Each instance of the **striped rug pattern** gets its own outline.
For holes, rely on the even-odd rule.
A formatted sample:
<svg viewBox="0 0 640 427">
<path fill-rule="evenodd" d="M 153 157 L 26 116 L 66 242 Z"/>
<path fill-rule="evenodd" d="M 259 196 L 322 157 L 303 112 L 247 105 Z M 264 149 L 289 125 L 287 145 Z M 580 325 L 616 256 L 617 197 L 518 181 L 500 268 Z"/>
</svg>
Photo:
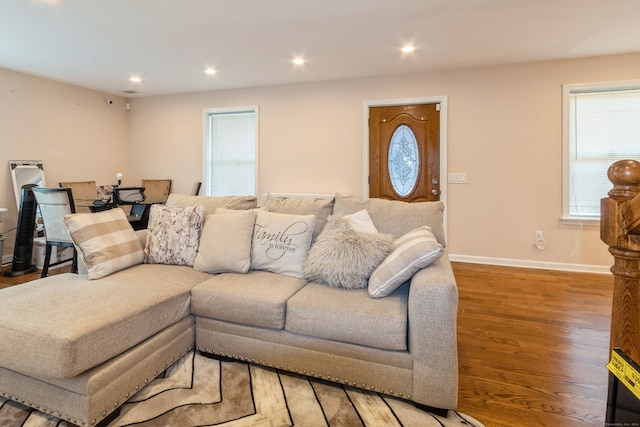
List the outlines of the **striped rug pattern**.
<svg viewBox="0 0 640 427">
<path fill-rule="evenodd" d="M 423 411 L 404 401 L 375 393 L 340 385 L 309 377 L 228 359 L 218 360 L 205 357 L 192 351 L 167 370 L 162 377 L 157 378 L 124 405 L 119 416 L 108 427 L 134 426 L 139 427 L 174 427 L 215 426 L 235 427 L 328 426 L 362 426 L 483 427 L 481 423 L 469 416 L 451 411 L 446 419 Z M 10 401 L 0 400 L 0 424 L 4 427 L 64 427 L 65 422 Z"/>
</svg>

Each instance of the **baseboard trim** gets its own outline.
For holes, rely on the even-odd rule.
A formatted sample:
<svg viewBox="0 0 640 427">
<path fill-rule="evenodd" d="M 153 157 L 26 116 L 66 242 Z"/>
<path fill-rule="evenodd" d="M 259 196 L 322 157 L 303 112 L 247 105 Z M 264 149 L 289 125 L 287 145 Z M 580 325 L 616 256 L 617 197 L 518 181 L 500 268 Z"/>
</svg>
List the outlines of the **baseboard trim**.
<svg viewBox="0 0 640 427">
<path fill-rule="evenodd" d="M 525 268 L 579 272 L 603 274 L 611 274 L 610 266 L 589 265 L 538 261 L 485 257 L 449 254 L 450 261 L 459 262 L 503 266 Z"/>
</svg>

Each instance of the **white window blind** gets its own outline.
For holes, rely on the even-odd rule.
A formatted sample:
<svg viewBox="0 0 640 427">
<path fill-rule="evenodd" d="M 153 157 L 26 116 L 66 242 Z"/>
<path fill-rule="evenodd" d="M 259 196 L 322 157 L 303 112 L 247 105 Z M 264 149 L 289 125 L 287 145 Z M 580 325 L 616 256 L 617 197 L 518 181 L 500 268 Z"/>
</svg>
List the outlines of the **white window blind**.
<svg viewBox="0 0 640 427">
<path fill-rule="evenodd" d="M 257 161 L 257 106 L 237 109 L 215 109 L 205 110 L 206 137 L 205 137 L 204 194 L 214 196 L 243 195 L 256 195 Z"/>
<path fill-rule="evenodd" d="M 607 170 L 613 162 L 623 159 L 640 159 L 640 81 L 635 87 L 630 87 L 628 83 L 618 87 L 612 84 L 590 85 L 568 85 L 565 89 L 565 144 L 563 220 L 600 220 L 600 201 L 613 186 L 607 178 Z"/>
</svg>

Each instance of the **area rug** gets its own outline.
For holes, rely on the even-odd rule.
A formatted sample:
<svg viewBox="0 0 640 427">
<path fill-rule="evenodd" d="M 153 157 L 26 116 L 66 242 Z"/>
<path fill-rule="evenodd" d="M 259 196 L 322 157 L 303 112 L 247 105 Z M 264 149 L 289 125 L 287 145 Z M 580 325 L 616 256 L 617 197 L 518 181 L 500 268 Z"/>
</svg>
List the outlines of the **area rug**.
<svg viewBox="0 0 640 427">
<path fill-rule="evenodd" d="M 223 426 L 227 427 L 336 426 L 389 426 L 484 427 L 481 423 L 467 415 L 451 411 L 445 419 L 421 410 L 406 401 L 305 376 L 228 359 L 218 360 L 205 357 L 196 352 L 190 352 L 122 406 L 120 414 L 108 427 L 141 426 L 156 427 L 186 427 Z M 0 399 L 0 426 L 5 427 L 64 427 L 65 422 L 16 403 Z"/>
</svg>

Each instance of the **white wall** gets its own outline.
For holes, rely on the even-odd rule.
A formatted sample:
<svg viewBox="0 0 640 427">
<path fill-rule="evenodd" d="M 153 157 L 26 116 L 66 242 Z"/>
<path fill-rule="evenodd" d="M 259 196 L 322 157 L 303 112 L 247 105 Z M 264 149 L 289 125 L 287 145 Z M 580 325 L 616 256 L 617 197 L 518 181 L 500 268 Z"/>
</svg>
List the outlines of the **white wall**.
<svg viewBox="0 0 640 427">
<path fill-rule="evenodd" d="M 112 184 L 115 180 L 115 175 L 119 170 L 127 175 L 129 169 L 128 146 L 128 114 L 124 107 L 125 99 L 57 82 L 7 70 L 0 68 L 0 206 L 9 209 L 3 216 L 0 231 L 5 237 L 4 252 L 5 258 L 13 253 L 17 215 L 17 209 L 8 162 L 10 160 L 43 160 L 46 186 L 58 186 L 59 181 L 77 181 L 94 180 L 100 184 Z M 105 99 L 113 99 L 113 105 L 106 105 Z"/>
<path fill-rule="evenodd" d="M 607 269 L 613 263 L 605 245 L 599 240 L 599 227 L 562 225 L 560 221 L 562 149 L 561 130 L 561 84 L 566 83 L 635 79 L 640 78 L 640 54 L 626 55 L 432 72 L 410 75 L 152 97 L 133 100 L 130 116 L 130 154 L 132 179 L 153 178 L 173 178 L 175 192 L 189 192 L 194 181 L 201 178 L 202 165 L 203 109 L 252 105 L 260 105 L 260 193 L 281 192 L 346 193 L 362 197 L 363 179 L 363 101 L 439 96 L 448 95 L 448 171 L 468 173 L 468 185 L 448 185 L 448 228 L 449 252 L 461 259 L 550 267 Z M 544 230 L 548 248 L 541 252 L 534 247 L 534 230 Z"/>
</svg>

